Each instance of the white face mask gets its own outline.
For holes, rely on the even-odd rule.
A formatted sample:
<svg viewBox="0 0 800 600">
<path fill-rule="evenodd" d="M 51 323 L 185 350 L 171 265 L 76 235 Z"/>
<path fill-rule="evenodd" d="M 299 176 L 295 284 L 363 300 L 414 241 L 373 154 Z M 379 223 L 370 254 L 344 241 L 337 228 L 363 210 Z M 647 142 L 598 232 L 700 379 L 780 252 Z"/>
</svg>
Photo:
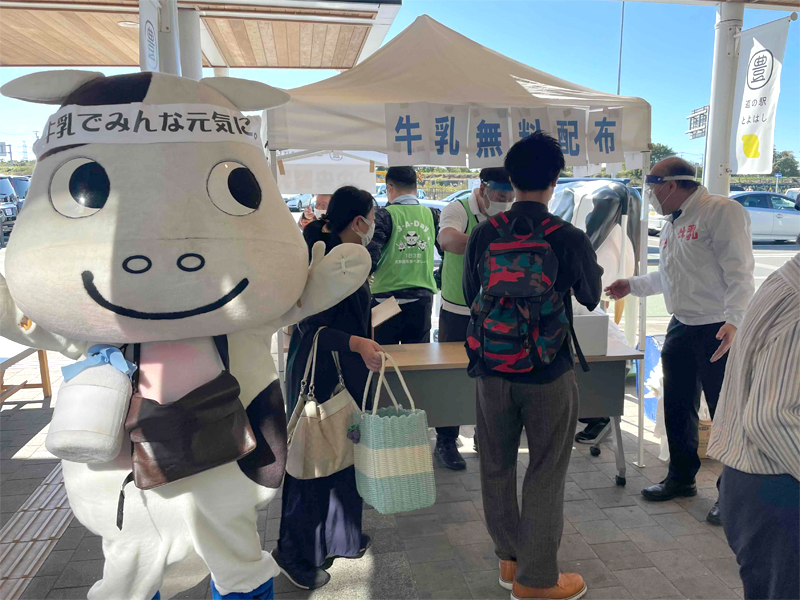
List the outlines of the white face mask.
<svg viewBox="0 0 800 600">
<path fill-rule="evenodd" d="M 315 214 L 316 219 L 321 220 L 324 216 L 326 213 L 326 209 L 322 209 L 314 208 L 313 210 L 314 216 Z"/>
<path fill-rule="evenodd" d="M 506 211 L 510 208 L 512 203 L 490 202 L 486 212 L 488 216 L 492 217 L 497 215 L 502 212 Z"/>
<path fill-rule="evenodd" d="M 375 222 L 369 222 L 369 230 L 365 233 L 362 232 L 356 227 L 353 228 L 356 234 L 360 237 L 362 246 L 367 247 L 372 239 L 374 234 L 375 228 Z"/>
<path fill-rule="evenodd" d="M 656 213 L 660 215 L 664 215 L 664 211 L 663 206 L 669 199 L 674 192 L 674 190 L 665 198 L 663 203 L 660 202 L 654 190 L 653 185 L 662 184 L 669 181 L 676 181 L 680 180 L 695 181 L 695 177 L 686 175 L 670 176 L 661 177 L 648 175 L 643 187 L 643 199 L 647 201 Z"/>
</svg>

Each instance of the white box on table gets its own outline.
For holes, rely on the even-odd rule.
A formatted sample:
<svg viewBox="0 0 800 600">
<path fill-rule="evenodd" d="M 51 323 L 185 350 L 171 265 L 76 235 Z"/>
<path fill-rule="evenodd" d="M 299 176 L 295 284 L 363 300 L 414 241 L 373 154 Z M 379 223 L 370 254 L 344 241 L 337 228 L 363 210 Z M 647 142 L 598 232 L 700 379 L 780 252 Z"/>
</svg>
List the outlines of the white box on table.
<svg viewBox="0 0 800 600">
<path fill-rule="evenodd" d="M 576 335 L 582 351 L 585 356 L 598 356 L 607 354 L 608 346 L 608 329 L 609 317 L 606 313 L 602 315 L 594 313 L 586 315 L 574 315 L 573 320 Z"/>
</svg>

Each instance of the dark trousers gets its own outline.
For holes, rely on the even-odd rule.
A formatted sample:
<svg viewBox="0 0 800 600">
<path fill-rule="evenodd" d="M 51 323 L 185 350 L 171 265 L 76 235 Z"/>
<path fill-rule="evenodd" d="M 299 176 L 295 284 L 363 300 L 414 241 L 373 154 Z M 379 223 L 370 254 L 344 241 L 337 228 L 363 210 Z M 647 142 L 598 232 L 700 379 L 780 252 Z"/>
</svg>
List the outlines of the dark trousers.
<svg viewBox="0 0 800 600">
<path fill-rule="evenodd" d="M 747 600 L 782 599 L 797 600 L 800 596 L 800 565 L 797 560 L 800 555 L 800 481 L 789 475 L 765 475 L 749 474 L 725 466 L 721 480 L 719 501 L 725 533 L 730 546 L 736 555 L 744 588 L 744 595 Z"/>
<path fill-rule="evenodd" d="M 381 345 L 421 343 L 430 343 L 431 318 L 433 301 L 433 295 L 429 294 L 411 302 L 400 304 L 401 312 L 380 325 L 375 330 L 375 341 Z M 379 304 L 373 298 L 373 307 Z"/>
<path fill-rule="evenodd" d="M 664 380 L 664 413 L 670 453 L 669 478 L 681 484 L 692 484 L 701 465 L 697 452 L 699 440 L 698 429 L 699 421 L 698 412 L 700 404 L 701 389 L 705 396 L 712 419 L 715 413 L 727 363 L 727 354 L 715 363 L 711 363 L 710 359 L 721 343 L 715 337 L 723 323 L 695 326 L 685 325 L 673 317 L 669 325 L 661 355 Z"/>
<path fill-rule="evenodd" d="M 557 555 L 563 530 L 563 512 L 564 490 L 579 407 L 579 395 L 574 370 L 569 370 L 554 381 L 546 384 L 528 384 L 512 382 L 499 377 L 477 378 L 477 429 L 481 445 L 479 454 L 483 501 L 487 527 L 494 543 L 497 556 L 502 560 L 517 560 L 517 581 L 528 587 L 549 587 L 555 585 L 559 576 Z M 524 426 L 527 438 L 530 461 L 523 484 L 521 513 L 517 500 L 517 464 L 520 436 Z"/>
<path fill-rule="evenodd" d="M 439 314 L 439 325 L 438 342 L 462 342 L 466 341 L 466 334 L 470 319 L 470 315 L 460 315 L 446 310 L 442 308 Z M 459 426 L 451 427 L 436 427 L 438 443 L 449 442 L 455 442 L 459 434 Z"/>
</svg>

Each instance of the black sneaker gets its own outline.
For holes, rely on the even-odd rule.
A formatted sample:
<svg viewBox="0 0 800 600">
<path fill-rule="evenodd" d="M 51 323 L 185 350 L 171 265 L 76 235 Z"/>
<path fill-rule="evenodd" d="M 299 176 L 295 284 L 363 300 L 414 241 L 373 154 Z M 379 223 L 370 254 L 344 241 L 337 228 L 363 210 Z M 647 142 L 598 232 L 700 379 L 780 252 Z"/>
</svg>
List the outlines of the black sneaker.
<svg viewBox="0 0 800 600">
<path fill-rule="evenodd" d="M 607 419 L 605 419 L 588 426 L 582 431 L 576 434 L 575 439 L 576 442 L 584 444 L 593 444 L 609 422 Z"/>
<path fill-rule="evenodd" d="M 448 469 L 458 471 L 466 469 L 466 463 L 459 453 L 454 440 L 449 440 L 444 442 L 437 442 L 434 452 L 434 455 L 443 466 Z"/>
<path fill-rule="evenodd" d="M 313 590 L 321 588 L 329 582 L 332 577 L 325 570 L 320 568 L 306 567 L 295 564 L 291 564 L 283 560 L 278 549 L 272 551 L 272 557 L 276 562 L 281 571 L 294 586 L 300 589 L 309 590 Z"/>
</svg>

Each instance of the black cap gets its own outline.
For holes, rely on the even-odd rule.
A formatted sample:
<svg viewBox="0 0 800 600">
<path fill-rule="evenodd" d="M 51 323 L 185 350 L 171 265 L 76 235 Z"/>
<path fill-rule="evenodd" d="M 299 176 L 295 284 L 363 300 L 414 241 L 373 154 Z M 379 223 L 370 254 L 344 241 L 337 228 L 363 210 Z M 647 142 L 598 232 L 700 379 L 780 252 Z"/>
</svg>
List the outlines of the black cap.
<svg viewBox="0 0 800 600">
<path fill-rule="evenodd" d="M 509 184 L 510 185 L 509 175 L 504 167 L 495 167 L 493 168 L 485 168 L 481 170 L 479 177 L 482 182 L 493 182 Z"/>
</svg>

